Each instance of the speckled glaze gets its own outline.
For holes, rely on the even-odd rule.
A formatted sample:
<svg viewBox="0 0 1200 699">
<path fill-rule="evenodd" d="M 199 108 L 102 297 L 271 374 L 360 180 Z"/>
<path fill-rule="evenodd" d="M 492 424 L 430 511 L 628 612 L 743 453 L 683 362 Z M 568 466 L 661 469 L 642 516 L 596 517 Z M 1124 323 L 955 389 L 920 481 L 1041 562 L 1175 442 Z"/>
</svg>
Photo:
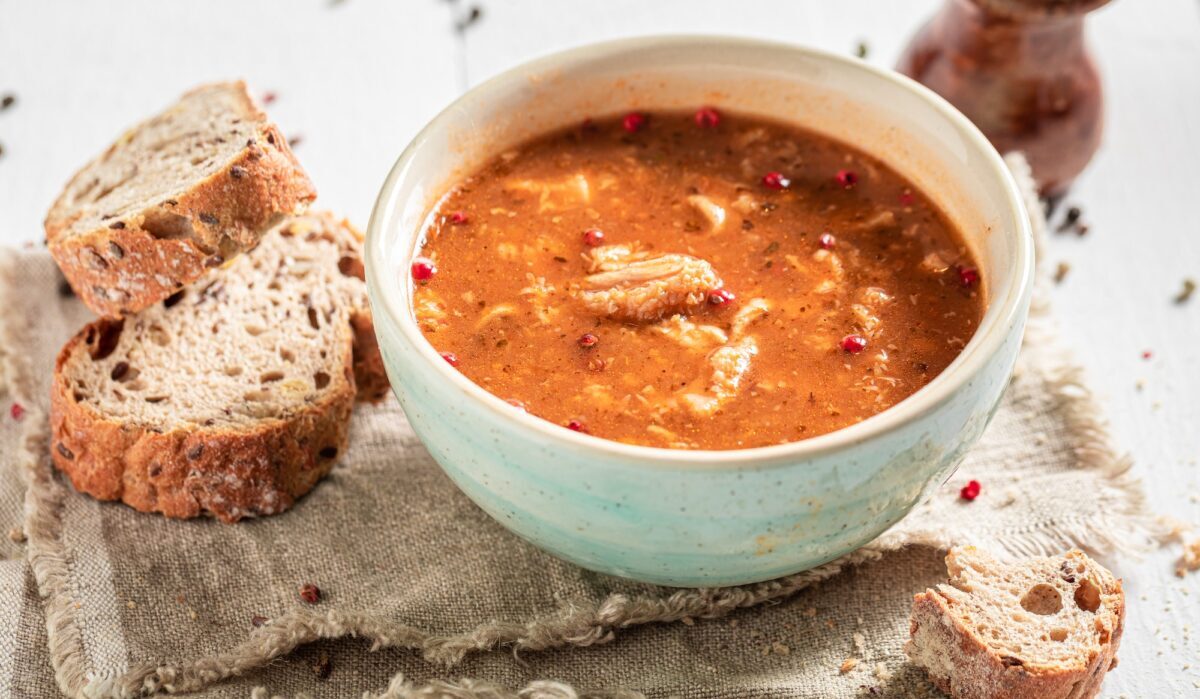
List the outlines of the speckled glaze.
<svg viewBox="0 0 1200 699">
<path fill-rule="evenodd" d="M 717 37 L 658 37 L 606 43 L 561 53 L 510 71 L 470 91 L 432 121 L 401 156 L 382 189 L 368 231 L 366 266 L 376 330 L 393 387 L 417 435 L 456 484 L 496 520 L 538 546 L 589 569 L 649 582 L 679 586 L 727 585 L 770 579 L 819 565 L 859 547 L 898 521 L 948 476 L 984 430 L 1011 375 L 1028 310 L 1033 268 L 1032 239 L 1018 190 L 999 156 L 971 124 L 944 101 L 910 80 L 851 59 L 786 45 Z M 962 228 L 983 269 L 989 306 L 979 329 L 952 366 L 905 402 L 851 427 L 798 443 L 737 451 L 682 451 L 627 445 L 580 434 L 525 414 L 476 386 L 448 365 L 424 339 L 412 315 L 407 271 L 428 215 L 445 188 L 488 158 L 546 129 L 628 109 L 686 108 L 701 104 L 792 121 L 854 144 L 881 158 L 931 195 Z"/>
</svg>

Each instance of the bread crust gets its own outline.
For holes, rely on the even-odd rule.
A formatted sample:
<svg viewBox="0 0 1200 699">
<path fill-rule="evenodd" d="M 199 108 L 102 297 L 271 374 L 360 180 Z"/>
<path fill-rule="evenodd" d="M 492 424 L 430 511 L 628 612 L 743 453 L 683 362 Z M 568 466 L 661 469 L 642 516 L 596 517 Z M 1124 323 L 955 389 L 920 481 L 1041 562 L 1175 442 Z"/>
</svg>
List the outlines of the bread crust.
<svg viewBox="0 0 1200 699">
<path fill-rule="evenodd" d="M 214 173 L 193 183 L 184 193 L 137 211 L 105 221 L 107 226 L 68 236 L 80 212 L 70 213 L 65 200 L 93 163 L 84 166 L 72 178 L 45 218 L 48 248 L 76 294 L 99 316 L 115 318 L 131 314 L 167 297 L 203 276 L 208 270 L 236 254 L 252 249 L 265 232 L 287 215 L 300 211 L 317 196 L 315 189 L 293 154 L 286 139 L 246 95 L 246 111 L 259 123 L 256 136 Z M 188 224 L 191 232 L 173 233 Z M 122 144 L 112 144 L 103 158 Z"/>
<path fill-rule="evenodd" d="M 353 353 L 354 357 L 354 371 L 358 400 L 377 404 L 386 397 L 390 388 L 390 384 L 380 352 L 371 314 L 368 310 L 351 315 L 351 324 L 354 335 Z"/>
<path fill-rule="evenodd" d="M 355 390 L 349 332 L 345 337 L 343 376 L 320 401 L 307 405 L 286 418 L 263 420 L 251 429 L 213 428 L 180 429 L 163 433 L 148 425 L 124 424 L 108 418 L 75 399 L 69 379 L 61 369 L 75 351 L 86 351 L 87 337 L 101 330 L 102 320 L 85 327 L 59 352 L 51 394 L 52 460 L 78 490 L 102 500 L 119 500 L 142 512 L 158 512 L 173 519 L 211 515 L 228 524 L 252 516 L 275 514 L 286 510 L 326 475 L 346 448 Z"/>
<path fill-rule="evenodd" d="M 1121 582 L 1118 578 L 1112 591 L 1120 599 L 1114 611 L 1116 622 L 1108 643 L 1101 644 L 1101 650 L 1071 667 L 1042 667 L 1028 664 L 1020 659 L 998 654 L 971 628 L 965 625 L 951 609 L 952 601 L 936 589 L 929 589 L 914 596 L 910 625 L 910 638 L 905 649 L 910 658 L 917 659 L 917 646 L 937 649 L 947 654 L 948 665 L 954 668 L 951 675 L 926 666 L 930 681 L 941 691 L 953 699 L 1091 699 L 1098 695 L 1107 671 L 1115 667 L 1125 619 L 1125 600 Z"/>
</svg>

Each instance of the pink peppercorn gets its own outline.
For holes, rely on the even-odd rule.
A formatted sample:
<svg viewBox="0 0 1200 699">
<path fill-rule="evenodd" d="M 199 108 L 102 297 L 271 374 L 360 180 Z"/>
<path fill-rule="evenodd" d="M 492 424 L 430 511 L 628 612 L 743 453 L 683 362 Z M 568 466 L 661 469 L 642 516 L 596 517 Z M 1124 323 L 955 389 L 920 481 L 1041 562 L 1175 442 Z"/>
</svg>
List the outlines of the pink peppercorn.
<svg viewBox="0 0 1200 699">
<path fill-rule="evenodd" d="M 763 175 L 761 180 L 764 187 L 773 190 L 780 190 L 787 189 L 790 185 L 790 180 L 781 173 L 776 171 L 772 171 Z"/>
<path fill-rule="evenodd" d="M 315 585 L 310 583 L 302 586 L 299 591 L 299 595 L 302 600 L 309 604 L 315 604 L 321 600 L 321 590 Z"/>
<path fill-rule="evenodd" d="M 709 292 L 708 297 L 708 301 L 711 305 L 718 306 L 722 306 L 735 300 L 736 296 L 730 291 L 724 288 L 718 288 Z"/>
<path fill-rule="evenodd" d="M 412 276 L 415 281 L 424 282 L 433 278 L 437 272 L 437 267 L 431 259 L 423 257 L 419 257 L 413 260 L 411 267 Z"/>
<path fill-rule="evenodd" d="M 648 119 L 645 114 L 638 112 L 631 112 L 622 118 L 622 126 L 625 131 L 631 133 L 637 132 L 644 128 Z"/>
<path fill-rule="evenodd" d="M 859 353 L 866 349 L 868 343 L 867 339 L 860 335 L 852 334 L 844 337 L 840 343 L 841 348 L 846 352 L 853 354 Z"/>
<path fill-rule="evenodd" d="M 720 114 L 715 108 L 705 106 L 699 109 L 695 114 L 695 122 L 699 128 L 714 128 L 718 126 L 720 122 Z"/>
</svg>

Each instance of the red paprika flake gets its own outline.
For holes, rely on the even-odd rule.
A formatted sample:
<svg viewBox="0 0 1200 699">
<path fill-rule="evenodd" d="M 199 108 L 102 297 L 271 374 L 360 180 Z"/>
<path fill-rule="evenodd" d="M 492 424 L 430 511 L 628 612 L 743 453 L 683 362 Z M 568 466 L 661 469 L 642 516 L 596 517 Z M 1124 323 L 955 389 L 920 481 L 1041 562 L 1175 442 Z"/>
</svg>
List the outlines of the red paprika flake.
<svg viewBox="0 0 1200 699">
<path fill-rule="evenodd" d="M 646 126 L 648 119 L 646 114 L 639 112 L 632 112 L 625 115 L 622 120 L 622 126 L 625 131 L 631 133 L 635 133 L 641 130 Z"/>
<path fill-rule="evenodd" d="M 21 420 L 26 411 L 26 410 L 22 404 L 14 402 L 10 408 L 10 415 L 12 419 L 17 421 Z"/>
<path fill-rule="evenodd" d="M 584 231 L 582 235 L 584 244 L 590 247 L 596 247 L 602 244 L 605 236 L 604 232 L 595 228 L 591 228 Z"/>
<path fill-rule="evenodd" d="M 960 498 L 964 500 L 971 501 L 975 500 L 979 495 L 981 491 L 981 485 L 979 481 L 975 480 L 970 480 L 960 491 Z"/>
<path fill-rule="evenodd" d="M 714 108 L 706 106 L 697 110 L 694 117 L 696 125 L 701 128 L 716 128 L 719 124 L 721 119 L 718 111 Z"/>
<path fill-rule="evenodd" d="M 455 353 L 451 352 L 443 352 L 439 354 L 450 366 L 455 367 L 459 367 L 459 359 Z"/>
<path fill-rule="evenodd" d="M 903 206 L 907 207 L 912 206 L 915 202 L 915 197 L 911 191 L 906 190 L 900 194 L 899 199 L 899 203 Z"/>
<path fill-rule="evenodd" d="M 317 604 L 321 599 L 322 595 L 320 590 L 316 585 L 309 583 L 302 586 L 299 591 L 299 595 L 302 600 L 309 604 Z"/>
<path fill-rule="evenodd" d="M 960 266 L 957 271 L 960 285 L 966 288 L 971 288 L 977 285 L 980 279 L 980 274 L 977 268 L 968 266 Z"/>
<path fill-rule="evenodd" d="M 820 235 L 818 239 L 819 247 L 826 250 L 832 250 L 836 245 L 836 238 L 830 233 L 827 232 Z"/>
<path fill-rule="evenodd" d="M 1153 356 L 1153 352 L 1150 350 L 1144 350 L 1141 354 L 1142 360 L 1150 360 Z"/>
<path fill-rule="evenodd" d="M 455 225 L 466 225 L 469 221 L 469 215 L 462 211 L 454 211 L 449 216 L 449 221 Z"/>
<path fill-rule="evenodd" d="M 576 419 L 571 419 L 566 425 L 567 428 L 573 431 L 584 433 L 588 432 L 584 423 Z"/>
<path fill-rule="evenodd" d="M 851 188 L 858 183 L 859 179 L 858 175 L 853 171 L 844 169 L 838 171 L 835 176 L 836 181 L 844 188 L 847 189 Z"/>
<path fill-rule="evenodd" d="M 585 349 L 589 349 L 597 345 L 600 339 L 593 333 L 585 333 L 578 338 L 577 342 L 579 346 Z"/>
<path fill-rule="evenodd" d="M 764 187 L 773 190 L 780 190 L 787 189 L 790 185 L 790 180 L 781 173 L 777 171 L 772 171 L 763 175 L 761 181 Z"/>
</svg>

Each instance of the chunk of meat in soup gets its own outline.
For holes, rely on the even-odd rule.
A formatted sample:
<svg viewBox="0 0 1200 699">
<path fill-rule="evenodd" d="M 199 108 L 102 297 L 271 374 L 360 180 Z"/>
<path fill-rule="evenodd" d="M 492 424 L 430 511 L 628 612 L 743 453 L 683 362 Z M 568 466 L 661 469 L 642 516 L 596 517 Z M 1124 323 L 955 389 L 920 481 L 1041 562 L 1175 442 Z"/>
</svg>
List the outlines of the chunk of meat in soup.
<svg viewBox="0 0 1200 699">
<path fill-rule="evenodd" d="M 706 302 L 709 292 L 721 286 L 721 280 L 709 262 L 688 255 L 676 254 L 651 255 L 630 252 L 624 247 L 610 246 L 609 250 L 601 247 L 593 256 L 596 272 L 583 278 L 576 295 L 588 311 L 597 315 L 625 321 L 646 321 L 660 318 L 667 314 L 688 311 Z"/>
</svg>

